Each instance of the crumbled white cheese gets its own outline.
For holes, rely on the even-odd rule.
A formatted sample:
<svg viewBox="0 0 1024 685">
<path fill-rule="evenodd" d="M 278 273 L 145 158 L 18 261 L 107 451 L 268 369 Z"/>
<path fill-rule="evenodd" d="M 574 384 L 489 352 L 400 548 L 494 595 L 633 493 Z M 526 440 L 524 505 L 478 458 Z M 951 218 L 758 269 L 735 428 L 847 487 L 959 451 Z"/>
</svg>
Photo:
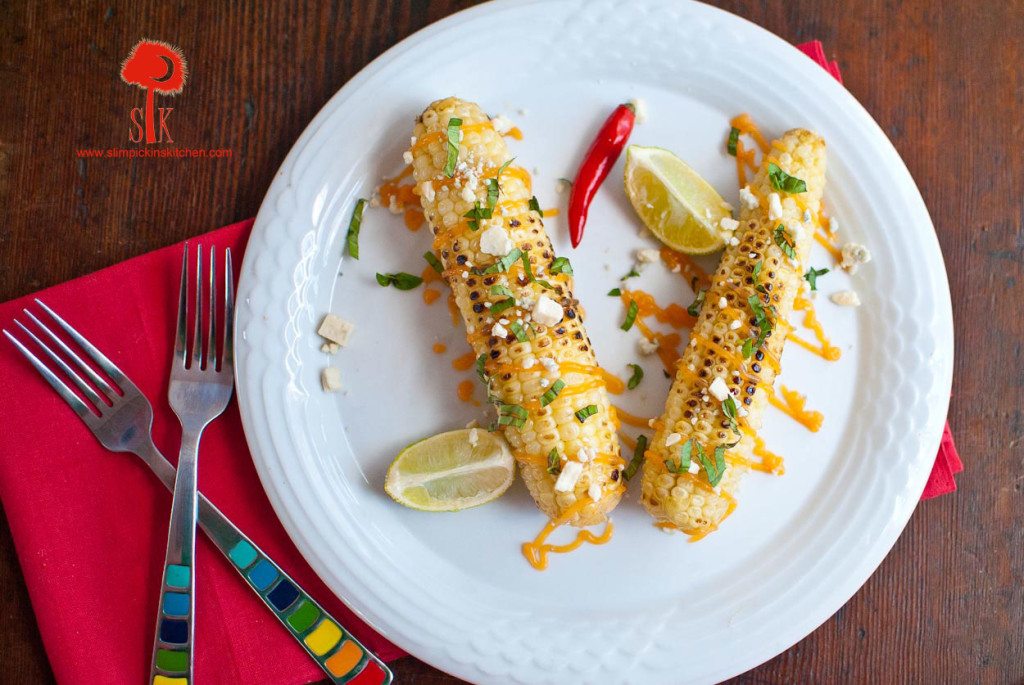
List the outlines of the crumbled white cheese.
<svg viewBox="0 0 1024 685">
<path fill-rule="evenodd" d="M 484 253 L 495 256 L 503 257 L 513 249 L 514 244 L 506 230 L 501 226 L 491 226 L 482 233 L 480 239 L 480 248 Z"/>
<path fill-rule="evenodd" d="M 577 459 L 582 463 L 586 463 L 592 461 L 594 457 L 594 450 L 586 446 L 581 446 L 577 453 Z"/>
<path fill-rule="evenodd" d="M 721 296 L 718 302 L 718 306 L 720 309 L 724 309 L 728 307 L 728 303 L 727 299 L 723 296 L 722 298 Z"/>
<path fill-rule="evenodd" d="M 321 345 L 320 351 L 325 353 L 333 355 L 339 351 L 340 347 L 337 343 L 330 342 L 326 342 Z"/>
<path fill-rule="evenodd" d="M 724 230 L 729 232 L 733 231 L 737 229 L 739 225 L 738 221 L 730 217 L 723 217 L 720 221 L 720 227 Z"/>
<path fill-rule="evenodd" d="M 742 324 L 741 320 L 737 319 L 736 319 L 731 322 L 729 326 L 730 330 L 735 330 L 739 329 L 742 325 Z"/>
<path fill-rule="evenodd" d="M 660 261 L 660 253 L 658 249 L 650 248 L 640 249 L 636 251 L 636 258 L 638 262 L 642 264 L 655 263 Z"/>
<path fill-rule="evenodd" d="M 513 122 L 503 114 L 499 114 L 491 120 L 495 131 L 503 135 L 509 132 L 514 126 Z"/>
<path fill-rule="evenodd" d="M 569 492 L 573 490 L 582 473 L 583 467 L 581 463 L 574 461 L 569 461 L 563 464 L 562 469 L 554 486 L 554 489 L 559 492 Z"/>
<path fill-rule="evenodd" d="M 645 337 L 640 337 L 637 344 L 640 355 L 649 356 L 655 354 L 659 348 L 659 342 L 657 339 L 649 340 Z"/>
<path fill-rule="evenodd" d="M 401 204 L 396 196 L 393 195 L 389 198 L 388 209 L 392 214 L 400 214 L 403 212 L 403 208 Z"/>
<path fill-rule="evenodd" d="M 628 101 L 634 107 L 635 121 L 636 124 L 641 124 L 645 123 L 647 116 L 647 109 L 645 100 L 638 98 L 634 98 Z"/>
<path fill-rule="evenodd" d="M 403 161 L 407 164 L 412 164 L 413 160 L 412 152 L 408 150 L 403 153 Z"/>
<path fill-rule="evenodd" d="M 336 367 L 325 367 L 321 373 L 321 383 L 322 387 L 325 392 L 336 392 L 342 389 L 341 380 L 341 375 L 340 370 Z"/>
<path fill-rule="evenodd" d="M 543 325 L 552 326 L 557 325 L 562 319 L 564 314 L 563 307 L 546 295 L 541 295 L 532 310 L 533 317 L 536 322 Z"/>
<path fill-rule="evenodd" d="M 835 233 L 839 231 L 839 220 L 835 217 L 829 217 L 828 222 L 828 229 L 831 233 Z"/>
<path fill-rule="evenodd" d="M 834 292 L 830 297 L 832 302 L 840 306 L 853 307 L 858 307 L 861 303 L 857 293 L 851 290 Z"/>
<path fill-rule="evenodd" d="M 779 194 L 774 192 L 769 195 L 769 220 L 777 220 L 782 218 L 783 211 Z"/>
<path fill-rule="evenodd" d="M 588 488 L 588 495 L 592 500 L 596 502 L 600 500 L 602 495 L 602 490 L 599 484 L 593 481 Z"/>
<path fill-rule="evenodd" d="M 418 187 L 419 193 L 427 202 L 433 202 L 435 198 L 435 190 L 431 181 L 427 180 L 420 183 Z"/>
<path fill-rule="evenodd" d="M 842 268 L 852 275 L 856 273 L 860 266 L 871 261 L 871 255 L 866 246 L 858 243 L 850 242 L 844 245 L 841 250 L 842 258 L 840 265 Z"/>
<path fill-rule="evenodd" d="M 473 202 L 476 198 L 475 192 L 468 187 L 462 187 L 460 194 L 461 199 L 466 202 Z"/>
<path fill-rule="evenodd" d="M 529 369 L 533 367 L 537 363 L 535 358 L 530 357 L 523 361 L 522 365 L 521 365 L 523 369 Z"/>
<path fill-rule="evenodd" d="M 740 199 L 742 204 L 746 209 L 751 210 L 757 208 L 759 205 L 759 201 L 756 195 L 749 190 L 749 186 L 745 186 L 739 190 Z"/>
<path fill-rule="evenodd" d="M 317 331 L 318 335 L 339 346 L 346 346 L 354 328 L 353 324 L 333 314 L 328 313 L 323 319 Z"/>
<path fill-rule="evenodd" d="M 680 442 L 682 438 L 681 434 L 674 432 L 667 435 L 665 441 L 665 446 L 670 447 Z"/>
<path fill-rule="evenodd" d="M 499 323 L 495 323 L 492 328 L 492 335 L 498 338 L 504 338 L 508 336 L 508 331 L 503 325 Z"/>
<path fill-rule="evenodd" d="M 478 429 L 474 427 L 470 431 L 468 437 L 468 441 L 470 445 L 474 447 L 478 444 L 479 438 L 479 433 Z"/>
<path fill-rule="evenodd" d="M 540 359 L 540 363 L 544 366 L 547 371 L 558 371 L 559 367 L 558 363 L 551 357 L 544 357 Z"/>
<path fill-rule="evenodd" d="M 744 417 L 748 416 L 749 412 L 741 405 L 740 404 L 737 408 L 737 413 L 739 417 Z"/>
<path fill-rule="evenodd" d="M 802 216 L 802 220 L 806 223 L 811 221 L 812 219 L 812 214 L 810 210 L 811 209 L 805 209 Z"/>
<path fill-rule="evenodd" d="M 722 402 L 726 400 L 730 395 L 728 387 L 725 382 L 721 377 L 716 377 L 709 387 L 710 392 L 718 401 Z"/>
<path fill-rule="evenodd" d="M 549 380 L 545 378 L 541 378 L 539 382 L 542 388 L 546 388 L 550 385 L 550 381 Z"/>
<path fill-rule="evenodd" d="M 729 245 L 734 246 L 738 246 L 740 243 L 739 239 L 734 236 L 729 238 Z"/>
</svg>

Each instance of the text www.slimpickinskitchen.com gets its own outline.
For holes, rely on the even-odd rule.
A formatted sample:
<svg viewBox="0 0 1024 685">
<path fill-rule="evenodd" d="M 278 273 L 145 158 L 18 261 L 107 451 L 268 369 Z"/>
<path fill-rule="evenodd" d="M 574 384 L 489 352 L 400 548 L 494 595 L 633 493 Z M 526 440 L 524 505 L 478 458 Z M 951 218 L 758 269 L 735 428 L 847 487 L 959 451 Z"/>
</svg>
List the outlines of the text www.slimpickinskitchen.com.
<svg viewBox="0 0 1024 685">
<path fill-rule="evenodd" d="M 76 149 L 77 158 L 126 159 L 159 158 L 180 159 L 220 159 L 232 157 L 233 150 L 229 148 L 186 148 L 182 147 L 168 148 L 158 148 L 145 147 L 141 148 L 118 148 Z"/>
</svg>

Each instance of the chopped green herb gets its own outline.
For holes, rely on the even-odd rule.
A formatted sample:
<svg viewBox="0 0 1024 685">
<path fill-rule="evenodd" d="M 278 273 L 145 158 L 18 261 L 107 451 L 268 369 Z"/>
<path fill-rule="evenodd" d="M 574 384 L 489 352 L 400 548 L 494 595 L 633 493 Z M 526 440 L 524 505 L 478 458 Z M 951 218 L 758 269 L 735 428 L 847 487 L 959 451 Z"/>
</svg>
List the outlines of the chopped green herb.
<svg viewBox="0 0 1024 685">
<path fill-rule="evenodd" d="M 732 395 L 730 395 L 723 401 L 722 405 L 723 411 L 733 431 L 739 434 L 738 415 L 737 406 Z"/>
<path fill-rule="evenodd" d="M 774 163 L 769 163 L 768 170 L 769 177 L 772 187 L 778 190 L 793 194 L 806 192 L 807 188 L 805 181 L 793 176 L 791 176 Z"/>
<path fill-rule="evenodd" d="M 552 475 L 558 475 L 561 471 L 561 461 L 556 448 L 552 448 L 547 457 L 547 472 Z"/>
<path fill-rule="evenodd" d="M 415 288 L 423 282 L 423 278 L 403 272 L 387 274 L 376 273 L 376 277 L 377 283 L 383 287 L 391 285 L 400 290 L 407 291 Z"/>
<path fill-rule="evenodd" d="M 567 275 L 573 275 L 573 270 L 571 264 L 567 258 L 563 257 L 558 257 L 553 260 L 549 269 L 550 274 L 554 274 L 563 273 Z"/>
<path fill-rule="evenodd" d="M 477 357 L 475 365 L 477 374 L 480 380 L 486 385 L 488 382 L 485 366 L 487 359 L 487 354 L 482 354 Z"/>
<path fill-rule="evenodd" d="M 528 251 L 526 251 L 521 253 L 520 259 L 522 263 L 523 267 L 524 273 L 528 279 L 531 282 L 536 280 L 533 273 Z"/>
<path fill-rule="evenodd" d="M 726 445 L 717 445 L 714 451 L 714 463 L 713 468 L 709 468 L 705 463 L 705 469 L 708 475 L 709 484 L 713 487 L 717 486 L 721 480 L 726 469 L 725 455 Z"/>
<path fill-rule="evenodd" d="M 514 248 L 509 253 L 484 270 L 479 272 L 482 275 L 497 273 L 507 272 L 512 265 L 521 258 L 522 252 L 519 248 Z"/>
<path fill-rule="evenodd" d="M 752 272 L 752 280 L 756 290 L 759 292 L 765 292 L 764 285 L 759 283 L 759 277 L 763 267 L 763 261 L 759 260 L 754 266 Z"/>
<path fill-rule="evenodd" d="M 612 288 L 606 295 L 616 297 L 621 296 L 622 292 L 620 288 Z"/>
<path fill-rule="evenodd" d="M 554 401 L 565 386 L 564 380 L 558 379 L 543 393 L 540 399 L 540 403 L 542 407 L 546 407 Z"/>
<path fill-rule="evenodd" d="M 643 462 L 648 442 L 646 435 L 638 435 L 636 442 L 636 448 L 633 456 L 623 473 L 623 478 L 628 481 L 636 474 Z"/>
<path fill-rule="evenodd" d="M 631 329 L 634 323 L 638 313 L 639 307 L 638 303 L 634 300 L 631 300 L 627 312 L 626 318 L 620 328 L 624 331 L 627 331 Z"/>
<path fill-rule="evenodd" d="M 500 312 L 516 305 L 516 301 L 514 297 L 509 297 L 505 299 L 497 302 L 492 305 L 489 310 L 492 315 Z"/>
<path fill-rule="evenodd" d="M 737 154 L 737 146 L 740 133 L 740 128 L 732 127 L 729 134 L 727 145 L 727 153 L 735 157 Z"/>
<path fill-rule="evenodd" d="M 513 297 L 514 295 L 512 291 L 506 286 L 502 285 L 493 285 L 490 290 L 490 294 L 495 295 L 499 295 L 509 297 Z"/>
<path fill-rule="evenodd" d="M 535 196 L 532 196 L 529 201 L 528 206 L 529 209 L 537 212 L 540 217 L 543 218 L 544 214 L 539 204 L 539 202 Z"/>
<path fill-rule="evenodd" d="M 478 200 L 474 203 L 474 207 L 462 216 L 469 219 L 467 223 L 472 231 L 477 231 L 480 227 L 480 221 L 484 219 L 490 219 L 493 214 L 492 210 L 482 207 Z"/>
<path fill-rule="evenodd" d="M 632 368 L 632 374 L 627 383 L 627 387 L 630 391 L 634 389 L 640 384 L 644 376 L 643 368 L 636 364 L 628 364 L 628 366 Z"/>
<path fill-rule="evenodd" d="M 351 217 L 346 236 L 346 243 L 348 254 L 355 259 L 359 259 L 359 246 L 358 242 L 363 212 L 366 204 L 366 200 L 361 198 L 357 202 L 355 206 Z"/>
<path fill-rule="evenodd" d="M 509 325 L 509 329 L 515 336 L 518 342 L 526 342 L 528 339 L 527 333 L 521 324 L 517 322 L 513 322 Z"/>
<path fill-rule="evenodd" d="M 499 409 L 499 417 L 498 421 L 499 425 L 511 425 L 517 428 L 521 428 L 524 424 L 528 416 L 528 411 L 519 405 L 509 404 L 500 404 Z"/>
<path fill-rule="evenodd" d="M 783 224 L 779 224 L 774 231 L 774 239 L 777 244 L 785 255 L 791 259 L 796 259 L 796 254 L 793 241 Z"/>
<path fill-rule="evenodd" d="M 423 256 L 430 266 L 440 275 L 443 271 L 443 266 L 434 253 L 428 250 Z"/>
<path fill-rule="evenodd" d="M 633 266 L 627 274 L 620 278 L 620 281 L 624 281 L 630 278 L 639 277 L 640 275 L 639 271 Z"/>
<path fill-rule="evenodd" d="M 584 423 L 586 419 L 598 412 L 598 406 L 590 404 L 575 412 L 575 416 L 580 423 Z"/>
<path fill-rule="evenodd" d="M 812 265 L 803 277 L 809 284 L 812 292 L 817 290 L 816 282 L 818 277 L 826 274 L 830 272 L 829 268 L 815 269 Z"/>
<path fill-rule="evenodd" d="M 690 315 L 695 317 L 699 316 L 702 307 L 705 301 L 707 290 L 702 288 L 697 291 L 695 299 L 686 310 Z"/>
<path fill-rule="evenodd" d="M 690 438 L 680 446 L 680 455 L 679 459 L 681 468 L 688 471 L 691 464 L 691 456 L 694 443 L 693 438 Z"/>
<path fill-rule="evenodd" d="M 745 359 L 749 359 L 752 355 L 754 351 L 754 344 L 755 340 L 753 338 L 749 338 L 744 341 L 742 347 L 742 354 Z"/>
<path fill-rule="evenodd" d="M 758 295 L 751 295 L 748 299 L 748 303 L 753 311 L 755 318 L 755 323 L 759 328 L 759 333 L 756 339 L 752 338 L 745 340 L 742 347 L 742 351 L 744 358 L 749 358 L 754 352 L 762 346 L 775 325 L 768 315 L 762 302 Z M 770 308 L 774 313 L 774 308 Z"/>
<path fill-rule="evenodd" d="M 451 178 L 454 174 L 458 159 L 460 139 L 460 129 L 462 122 L 461 118 L 452 117 L 449 121 L 447 127 L 447 157 L 445 166 L 443 170 L 445 176 Z"/>
</svg>

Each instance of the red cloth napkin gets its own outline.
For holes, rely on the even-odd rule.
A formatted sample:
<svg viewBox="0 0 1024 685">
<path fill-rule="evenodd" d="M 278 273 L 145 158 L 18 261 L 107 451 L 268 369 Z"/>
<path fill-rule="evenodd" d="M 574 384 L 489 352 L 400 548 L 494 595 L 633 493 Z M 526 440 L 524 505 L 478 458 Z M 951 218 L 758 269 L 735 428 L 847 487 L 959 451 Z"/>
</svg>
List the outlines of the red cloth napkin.
<svg viewBox="0 0 1024 685">
<path fill-rule="evenodd" d="M 953 476 L 963 470 L 963 465 L 958 454 L 948 422 L 945 425 L 937 457 L 921 498 L 925 500 L 955 491 L 957 487 Z M 841 74 L 837 61 L 828 61 L 821 41 L 815 40 L 795 46 L 828 72 L 839 82 L 844 83 Z"/>
<path fill-rule="evenodd" d="M 0 382 L 17 396 L 4 407 L 4 430 L 0 432 L 0 493 L 44 643 L 58 683 L 139 684 L 147 679 L 171 496 L 135 455 L 109 453 L 11 345 L 0 338 Z M 173 463 L 176 459 L 181 429 L 166 400 L 182 245 L 174 245 L 0 306 L 0 326 L 13 331 L 12 318 L 26 321 L 22 307 L 39 312 L 31 300 L 37 296 L 61 314 L 117 363 L 155 405 L 154 442 Z M 196 681 L 209 684 L 304 683 L 324 678 L 323 674 L 202 534 L 197 547 Z M 371 630 L 334 597 L 299 554 L 278 521 L 262 489 L 244 439 L 237 407 L 233 401 L 226 413 L 211 424 L 203 438 L 199 486 L 210 499 L 364 644 L 388 661 L 404 653 Z M 201 235 L 191 243 L 231 247 L 239 265 L 252 220 Z"/>
<path fill-rule="evenodd" d="M 171 496 L 134 455 L 108 453 L 7 341 L 0 341 L 0 374 L 4 387 L 17 390 L 17 402 L 6 403 L 4 431 L 0 431 L 0 493 L 44 643 L 57 679 L 61 683 L 141 683 L 147 672 Z M 0 306 L 0 325 L 7 327 L 36 296 L 56 309 L 118 363 L 155 405 L 154 439 L 173 462 L 177 453 L 179 426 L 165 399 L 182 246 L 175 245 Z M 304 683 L 323 678 L 320 671 L 202 535 L 198 547 L 196 678 L 202 683 Z M 335 598 L 300 556 L 276 518 L 261 487 L 245 443 L 235 403 L 204 434 L 199 486 L 213 502 L 352 632 L 387 661 L 404 653 L 368 628 Z M 953 475 L 963 469 L 947 426 L 941 449 L 922 499 L 956 490 Z M 238 265 L 252 221 L 244 221 L 201 236 L 192 242 L 233 248 Z M 840 80 L 838 66 L 826 60 L 820 42 L 798 46 Z"/>
</svg>

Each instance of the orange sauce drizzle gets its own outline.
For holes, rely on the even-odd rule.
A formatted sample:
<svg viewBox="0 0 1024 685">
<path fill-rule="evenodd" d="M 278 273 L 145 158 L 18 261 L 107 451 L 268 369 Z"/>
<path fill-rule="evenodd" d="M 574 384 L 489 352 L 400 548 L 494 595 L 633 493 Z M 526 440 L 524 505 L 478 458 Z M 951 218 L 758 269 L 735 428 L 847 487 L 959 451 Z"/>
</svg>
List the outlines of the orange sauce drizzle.
<svg viewBox="0 0 1024 685">
<path fill-rule="evenodd" d="M 812 432 L 818 432 L 823 424 L 824 417 L 821 412 L 806 409 L 806 396 L 780 385 L 779 390 L 782 396 L 781 401 L 776 393 L 772 393 L 768 395 L 769 402 Z"/>
<path fill-rule="evenodd" d="M 822 231 L 816 231 L 814 234 L 814 239 L 828 251 L 833 257 L 838 264 L 842 261 L 842 255 L 841 251 L 830 239 L 833 234 L 829 234 Z"/>
<path fill-rule="evenodd" d="M 625 389 L 625 385 L 623 381 L 613 374 L 601 367 L 582 364 L 574 362 L 560 362 L 559 367 L 560 373 L 575 373 L 586 375 L 596 376 L 600 378 L 610 393 L 615 394 L 621 394 Z"/>
<path fill-rule="evenodd" d="M 604 386 L 604 380 L 598 377 L 588 381 L 565 386 L 558 395 L 558 399 L 568 397 L 599 388 Z M 529 411 L 533 412 L 537 412 L 542 408 L 539 399 L 527 400 L 523 401 L 522 406 Z"/>
<path fill-rule="evenodd" d="M 659 306 L 652 295 L 642 290 L 630 290 L 622 292 L 620 297 L 627 308 L 632 300 L 638 304 L 638 317 L 654 316 L 657 321 L 668 324 L 675 328 L 680 328 L 692 326 L 696 319 L 688 313 L 686 309 L 677 304 L 673 303 L 664 308 Z"/>
<path fill-rule="evenodd" d="M 542 209 L 544 219 L 545 218 L 557 216 L 560 212 L 559 208 L 550 208 L 546 209 Z"/>
<path fill-rule="evenodd" d="M 447 302 L 451 320 L 454 327 L 458 328 L 462 326 L 461 318 L 461 314 L 458 308 L 453 291 L 449 291 Z"/>
<path fill-rule="evenodd" d="M 597 545 L 605 544 L 610 541 L 613 531 L 613 525 L 610 521 L 606 522 L 603 532 L 598 536 L 587 530 L 580 530 L 572 542 L 561 545 L 556 545 L 544 542 L 558 528 L 573 518 L 584 506 L 590 502 L 589 498 L 584 497 L 566 509 L 560 517 L 549 521 L 533 540 L 522 544 L 522 554 L 534 569 L 541 571 L 546 569 L 548 565 L 548 553 L 562 554 L 570 552 L 578 548 L 585 543 Z"/>
<path fill-rule="evenodd" d="M 505 135 L 509 137 L 518 141 L 523 140 L 523 134 L 520 128 L 514 126 L 507 131 Z"/>
<path fill-rule="evenodd" d="M 770 148 L 768 143 L 748 113 L 743 113 L 731 119 L 730 125 L 740 130 L 741 134 L 749 134 L 756 142 L 763 153 L 767 153 Z"/>
<path fill-rule="evenodd" d="M 422 297 L 423 301 L 428 305 L 432 304 L 435 301 L 441 296 L 441 292 L 436 289 L 427 287 L 423 290 Z"/>
<path fill-rule="evenodd" d="M 407 229 L 413 232 L 417 231 L 422 227 L 425 222 L 425 217 L 421 209 L 414 207 L 405 208 L 403 217 L 404 223 Z"/>
<path fill-rule="evenodd" d="M 765 442 L 759 435 L 753 434 L 754 445 L 752 453 L 760 458 L 762 462 L 751 465 L 753 469 L 779 475 L 785 474 L 784 460 L 781 456 L 767 449 Z"/>
<path fill-rule="evenodd" d="M 446 345 L 438 342 L 433 345 L 432 349 L 435 354 L 443 354 L 447 349 Z"/>
<path fill-rule="evenodd" d="M 657 353 L 667 373 L 673 374 L 675 370 L 680 357 L 679 346 L 681 342 L 681 336 L 677 333 L 666 334 L 652 331 L 638 314 L 635 324 L 640 332 L 650 341 L 658 343 Z"/>
<path fill-rule="evenodd" d="M 425 134 L 419 137 L 416 142 L 410 149 L 414 155 L 420 150 L 429 145 L 431 142 L 445 140 L 447 139 L 447 129 Z M 484 130 L 489 128 L 493 130 L 491 121 L 487 120 L 473 124 L 464 124 L 459 128 L 464 137 L 470 133 Z"/>
<path fill-rule="evenodd" d="M 452 367 L 456 370 L 461 371 L 466 371 L 473 367 L 476 361 L 477 356 L 472 350 L 458 357 L 451 362 Z"/>
<path fill-rule="evenodd" d="M 479 402 L 473 399 L 474 383 L 469 380 L 462 380 L 457 387 L 457 393 L 458 397 L 461 401 L 479 406 Z"/>
<path fill-rule="evenodd" d="M 620 419 L 621 422 L 629 425 L 645 429 L 650 427 L 649 420 L 630 413 L 616 406 L 615 410 Z"/>
<path fill-rule="evenodd" d="M 667 247 L 662 247 L 660 251 L 661 258 L 666 267 L 674 271 L 678 268 L 678 272 L 690 285 L 696 279 L 698 287 L 708 288 L 710 284 L 710 275 L 690 257 L 672 249 Z"/>
<path fill-rule="evenodd" d="M 815 345 L 791 332 L 787 335 L 788 339 L 828 361 L 836 361 L 841 359 L 841 349 L 833 345 L 826 335 L 821 324 L 817 319 L 813 304 L 810 300 L 802 297 L 797 297 L 794 302 L 794 310 L 807 310 L 802 324 L 813 332 L 819 344 Z"/>
</svg>

